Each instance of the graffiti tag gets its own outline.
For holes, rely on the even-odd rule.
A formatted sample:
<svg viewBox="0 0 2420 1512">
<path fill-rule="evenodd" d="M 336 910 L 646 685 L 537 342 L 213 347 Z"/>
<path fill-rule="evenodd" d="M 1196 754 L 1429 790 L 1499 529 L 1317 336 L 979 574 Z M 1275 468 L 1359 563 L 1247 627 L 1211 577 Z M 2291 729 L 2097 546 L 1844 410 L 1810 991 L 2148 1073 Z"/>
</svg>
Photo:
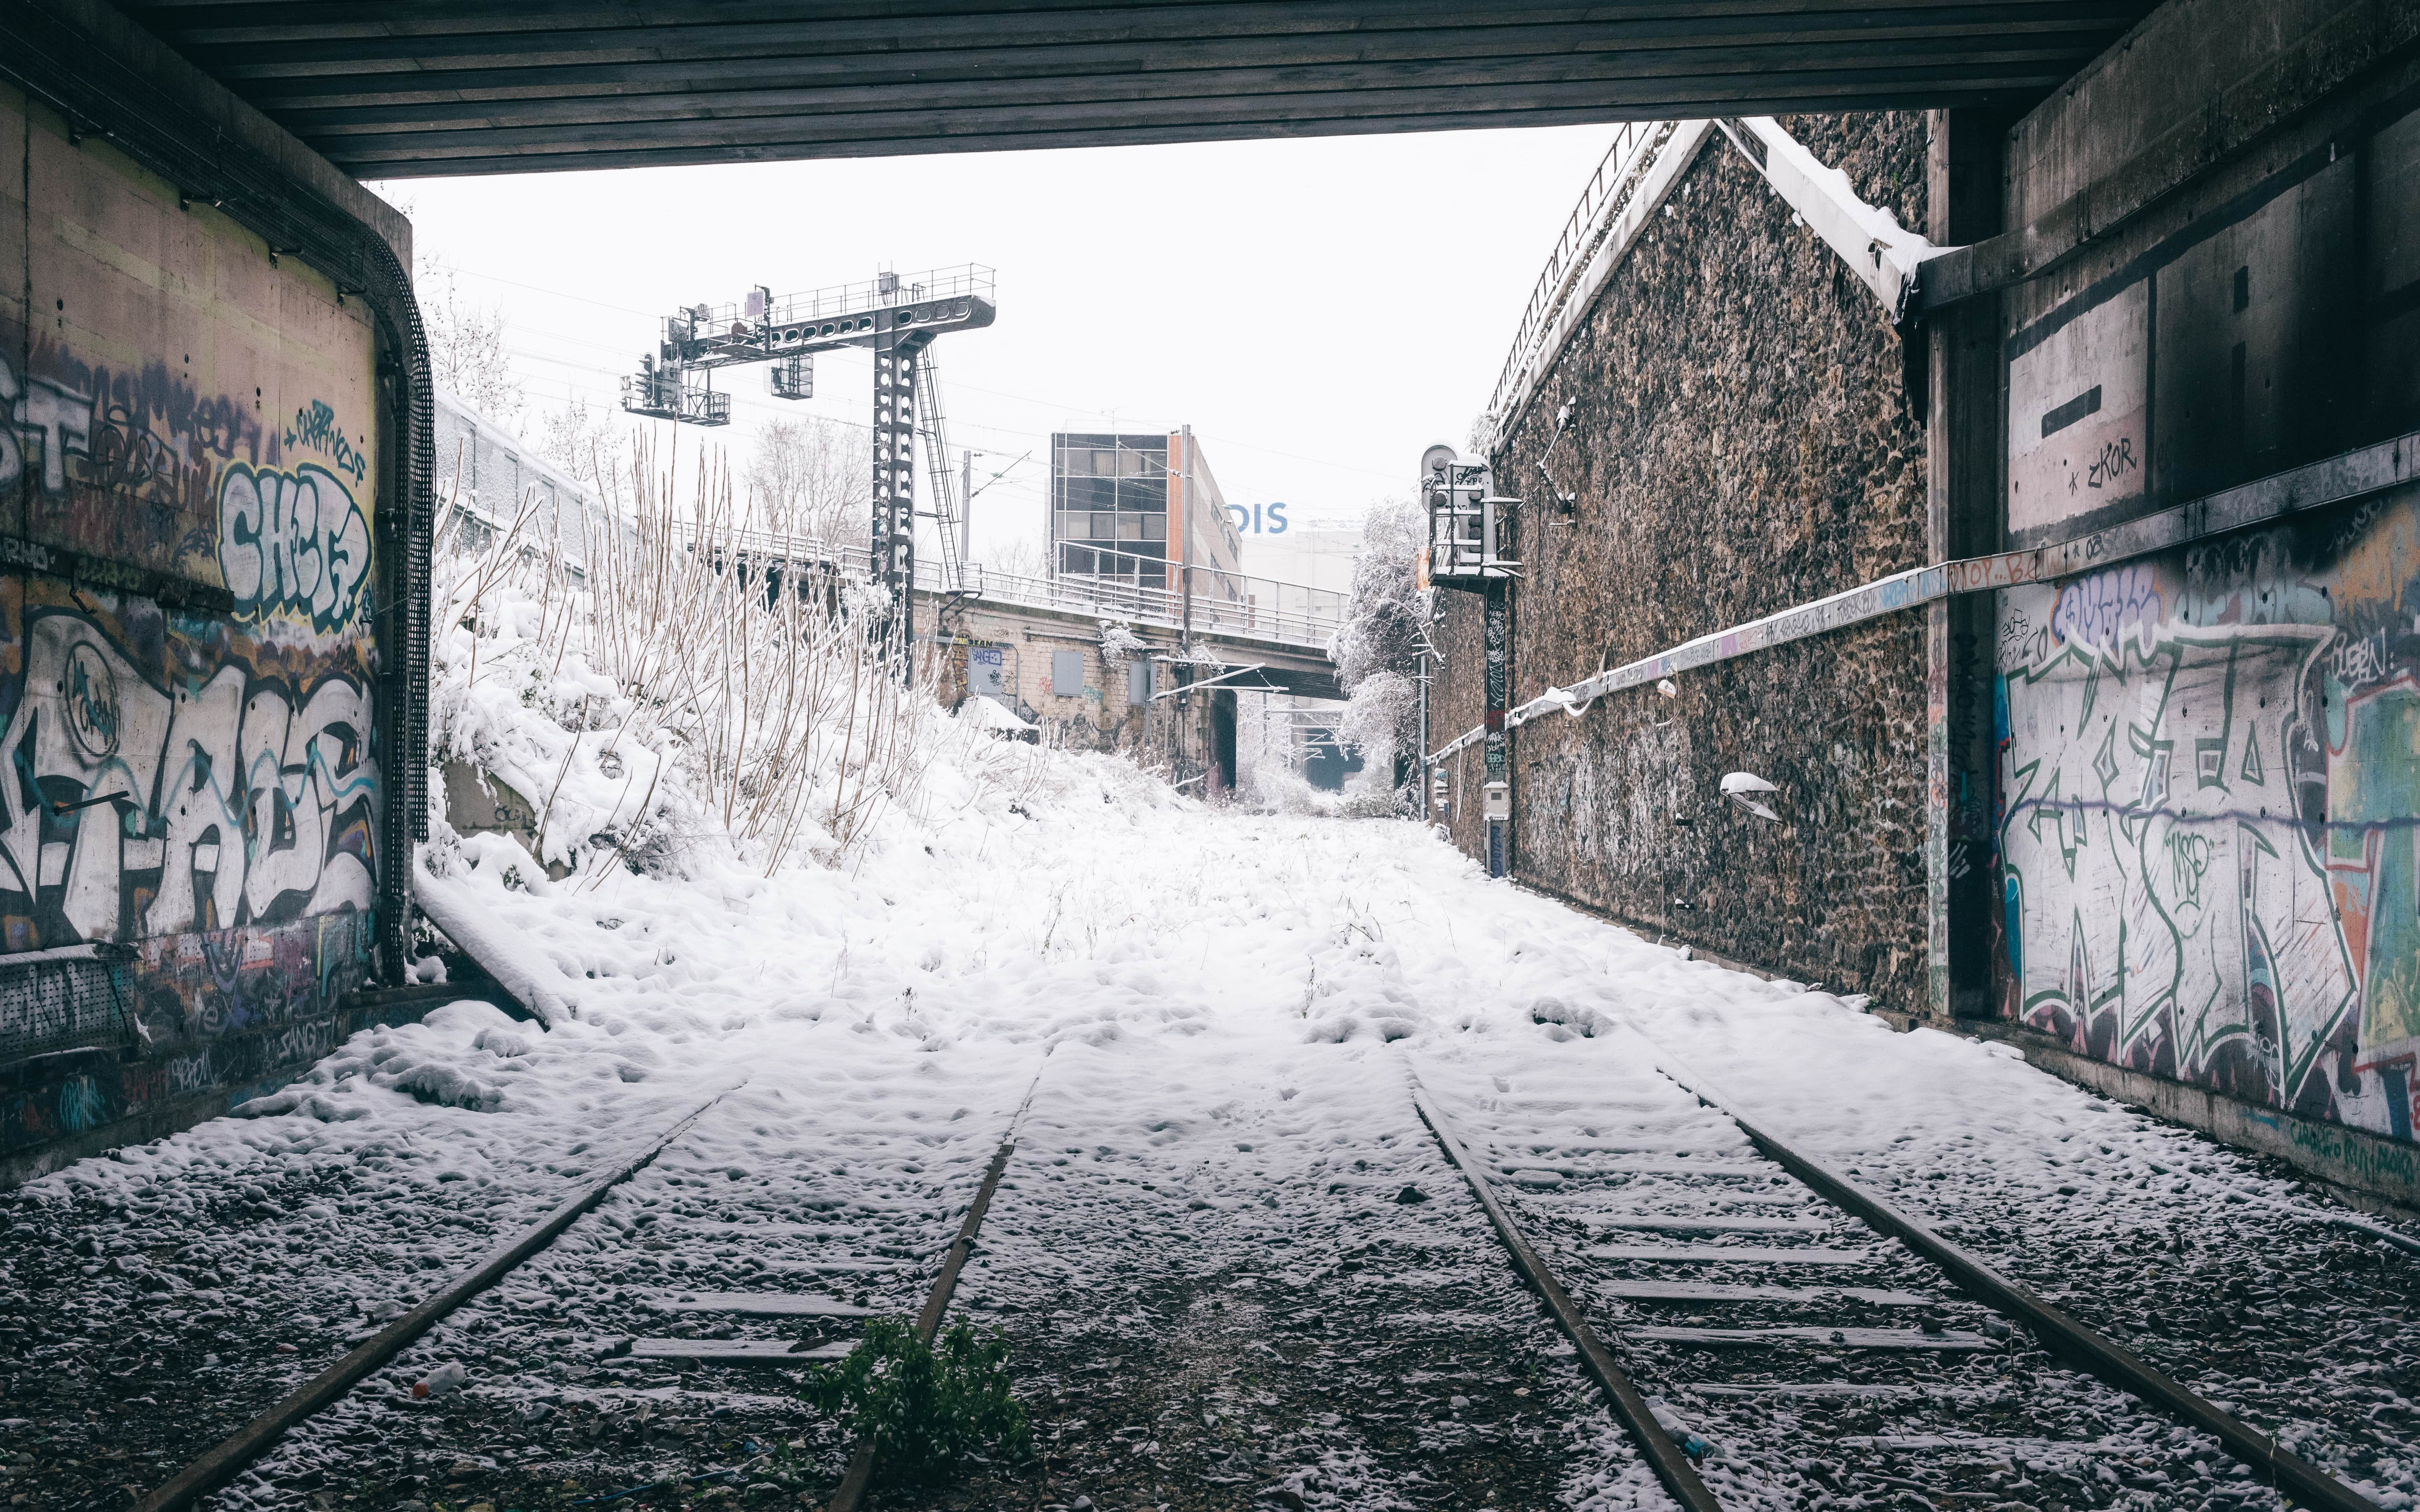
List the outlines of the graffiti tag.
<svg viewBox="0 0 2420 1512">
<path fill-rule="evenodd" d="M 2146 651 L 2149 649 L 2163 615 L 2163 601 L 2150 566 L 2130 563 L 2070 582 L 2059 590 L 2050 624 L 2054 634 L 2060 641 L 2111 653 L 2131 629 Z"/>
<path fill-rule="evenodd" d="M 0 489 L 14 486 L 23 475 L 26 446 L 39 448 L 42 492 L 63 494 L 68 485 L 67 459 L 70 455 L 89 455 L 92 399 L 47 378 L 22 380 L 5 358 L 0 358 L 0 413 L 6 413 L 9 424 L 0 426 Z"/>
<path fill-rule="evenodd" d="M 2327 655 L 2326 662 L 2330 675 L 2346 687 L 2356 688 L 2385 679 L 2389 674 L 2391 661 L 2387 632 L 2381 628 L 2364 636 L 2339 641 Z"/>
<path fill-rule="evenodd" d="M 2021 609 L 2012 609 L 2001 623 L 1998 640 L 1998 659 L 2004 665 L 2022 657 L 2024 641 L 2032 631 L 2031 622 Z"/>
<path fill-rule="evenodd" d="M 344 628 L 353 621 L 370 564 L 370 534 L 365 517 L 340 477 L 309 462 L 288 472 L 237 462 L 226 467 L 220 480 L 220 564 L 239 619 L 256 621 L 280 616 L 299 620 L 324 633 Z"/>
<path fill-rule="evenodd" d="M 2131 437 L 2124 437 L 2105 443 L 2100 455 L 2087 468 L 2086 486 L 2097 490 L 2115 482 L 2128 472 L 2138 470 L 2140 465 L 2133 455 Z"/>
<path fill-rule="evenodd" d="M 365 479 L 367 462 L 336 423 L 334 409 L 324 401 L 314 400 L 309 406 L 299 409 L 285 429 L 283 439 L 286 447 L 312 449 L 329 456 L 335 470 L 350 477 L 357 487 Z"/>
</svg>

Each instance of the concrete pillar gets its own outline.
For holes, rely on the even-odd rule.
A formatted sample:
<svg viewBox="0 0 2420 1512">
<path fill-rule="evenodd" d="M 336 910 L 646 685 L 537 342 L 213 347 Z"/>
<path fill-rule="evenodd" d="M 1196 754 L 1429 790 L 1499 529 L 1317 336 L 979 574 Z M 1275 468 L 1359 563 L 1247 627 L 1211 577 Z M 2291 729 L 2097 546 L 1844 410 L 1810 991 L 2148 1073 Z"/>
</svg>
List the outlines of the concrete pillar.
<svg viewBox="0 0 2420 1512">
<path fill-rule="evenodd" d="M 1996 891 L 1992 595 L 1978 594 L 1932 604 L 1927 609 L 1927 752 L 1928 1010 L 1938 1018 L 1988 1016 Z M 1997 295 L 1974 299 L 1930 316 L 1924 332 L 1928 412 L 1927 553 L 1932 563 L 2000 549 L 2004 403 Z M 1981 240 L 2002 230 L 2006 116 L 1963 110 L 1930 112 L 1928 235 L 1937 244 L 1961 245 Z"/>
</svg>

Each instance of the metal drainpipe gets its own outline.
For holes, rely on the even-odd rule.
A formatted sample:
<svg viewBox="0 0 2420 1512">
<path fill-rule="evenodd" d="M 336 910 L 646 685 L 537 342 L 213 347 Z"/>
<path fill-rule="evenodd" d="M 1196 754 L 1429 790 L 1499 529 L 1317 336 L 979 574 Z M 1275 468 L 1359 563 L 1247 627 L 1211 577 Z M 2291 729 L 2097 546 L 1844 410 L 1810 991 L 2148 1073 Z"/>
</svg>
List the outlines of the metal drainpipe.
<svg viewBox="0 0 2420 1512">
<path fill-rule="evenodd" d="M 1487 871 L 1492 877 L 1509 874 L 1511 825 L 1508 803 L 1501 813 L 1496 810 L 1508 781 L 1505 717 L 1509 702 L 1509 581 L 1498 578 L 1487 579 L 1484 586 L 1483 634 L 1485 656 L 1484 687 L 1485 691 L 1484 747 L 1487 810 L 1484 820 Z"/>
</svg>

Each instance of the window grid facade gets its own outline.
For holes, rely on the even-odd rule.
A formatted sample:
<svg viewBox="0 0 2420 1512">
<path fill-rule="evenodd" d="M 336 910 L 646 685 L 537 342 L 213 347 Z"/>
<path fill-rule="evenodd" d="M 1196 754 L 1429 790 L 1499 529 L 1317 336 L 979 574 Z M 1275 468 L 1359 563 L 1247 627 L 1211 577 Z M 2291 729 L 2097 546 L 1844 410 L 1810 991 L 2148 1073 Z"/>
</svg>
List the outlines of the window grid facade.
<svg viewBox="0 0 2420 1512">
<path fill-rule="evenodd" d="M 1168 442 L 1165 435 L 1060 434 L 1053 438 L 1052 547 L 1055 571 L 1067 575 L 1122 579 L 1141 587 L 1165 589 L 1170 586 Z"/>
</svg>

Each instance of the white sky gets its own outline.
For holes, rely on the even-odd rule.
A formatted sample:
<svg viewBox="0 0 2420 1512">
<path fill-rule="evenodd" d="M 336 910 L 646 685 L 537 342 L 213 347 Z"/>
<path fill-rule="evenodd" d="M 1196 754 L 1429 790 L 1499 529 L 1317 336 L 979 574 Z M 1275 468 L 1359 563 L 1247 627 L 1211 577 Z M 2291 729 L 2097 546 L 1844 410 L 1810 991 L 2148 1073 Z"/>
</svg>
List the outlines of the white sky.
<svg viewBox="0 0 2420 1512">
<path fill-rule="evenodd" d="M 1419 450 L 1438 439 L 1461 443 L 1494 388 L 1528 293 L 1613 128 L 1590 127 L 395 181 L 372 186 L 412 215 L 418 254 L 455 265 L 464 299 L 503 308 L 510 347 L 536 411 L 576 400 L 617 408 L 619 380 L 657 341 L 659 316 L 686 302 L 736 301 L 762 282 L 778 295 L 968 261 L 998 269 L 999 321 L 987 330 L 944 337 L 934 348 L 952 444 L 979 449 L 977 481 L 1030 449 L 1035 455 L 975 501 L 975 551 L 1045 534 L 1049 433 L 1055 430 L 1166 430 L 1190 423 L 1230 503 L 1287 502 L 1293 522 L 1359 515 L 1373 500 L 1408 494 Z M 856 351 L 817 355 L 815 399 L 799 406 L 768 397 L 761 367 L 722 370 L 715 385 L 735 393 L 733 426 L 706 436 L 743 450 L 753 428 L 801 409 L 862 424 L 868 416 L 869 358 Z"/>
</svg>

